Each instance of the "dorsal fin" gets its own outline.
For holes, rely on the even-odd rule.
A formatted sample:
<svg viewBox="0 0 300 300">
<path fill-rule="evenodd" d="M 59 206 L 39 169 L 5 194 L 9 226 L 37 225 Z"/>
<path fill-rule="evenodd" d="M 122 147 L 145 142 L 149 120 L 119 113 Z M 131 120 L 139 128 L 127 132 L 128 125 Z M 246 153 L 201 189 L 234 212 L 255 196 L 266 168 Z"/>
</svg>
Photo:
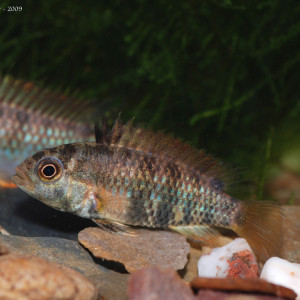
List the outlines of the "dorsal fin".
<svg viewBox="0 0 300 300">
<path fill-rule="evenodd" d="M 223 164 L 213 157 L 207 154 L 202 150 L 198 150 L 187 143 L 181 141 L 163 133 L 162 131 L 155 132 L 141 127 L 134 127 L 132 120 L 123 125 L 119 118 L 115 122 L 113 127 L 110 131 L 106 125 L 101 127 L 96 133 L 97 142 L 103 144 L 122 148 L 132 149 L 146 153 L 162 157 L 167 160 L 180 164 L 184 164 L 192 170 L 194 170 L 207 177 L 216 188 L 223 189 L 224 185 L 224 179 L 226 183 L 227 175 L 227 171 Z"/>
<path fill-rule="evenodd" d="M 93 114 L 94 106 L 91 100 L 85 100 L 71 96 L 73 95 L 67 97 L 65 94 L 51 91 L 33 84 L 34 83 L 15 79 L 9 76 L 0 76 L 0 102 L 3 103 L 14 106 L 20 106 L 25 109 L 30 111 L 44 113 L 50 117 L 64 119 L 71 121 L 84 121 L 87 123 L 92 123 L 91 117 Z M 90 120 L 90 122 L 86 121 Z"/>
</svg>

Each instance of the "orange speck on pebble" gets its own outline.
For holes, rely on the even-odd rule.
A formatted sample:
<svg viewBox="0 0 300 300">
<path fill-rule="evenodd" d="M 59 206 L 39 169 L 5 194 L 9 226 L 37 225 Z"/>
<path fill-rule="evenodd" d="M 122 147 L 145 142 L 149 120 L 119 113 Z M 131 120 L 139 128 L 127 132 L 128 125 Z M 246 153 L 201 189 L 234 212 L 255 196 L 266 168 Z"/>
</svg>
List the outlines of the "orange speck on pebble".
<svg viewBox="0 0 300 300">
<path fill-rule="evenodd" d="M 259 277 L 258 266 L 252 253 L 248 250 L 244 250 L 233 254 L 231 260 L 227 260 L 228 264 L 229 264 L 229 268 L 227 276 L 229 278 L 234 278 L 238 277 L 243 278 L 257 278 Z"/>
</svg>

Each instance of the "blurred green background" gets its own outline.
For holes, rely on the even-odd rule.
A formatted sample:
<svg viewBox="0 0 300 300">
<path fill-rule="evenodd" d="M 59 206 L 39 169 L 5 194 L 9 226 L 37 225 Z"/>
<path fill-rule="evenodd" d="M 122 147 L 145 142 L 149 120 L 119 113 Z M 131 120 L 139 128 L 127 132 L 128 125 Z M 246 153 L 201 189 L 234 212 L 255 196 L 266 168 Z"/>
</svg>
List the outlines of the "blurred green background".
<svg viewBox="0 0 300 300">
<path fill-rule="evenodd" d="M 135 116 L 136 123 L 142 122 L 156 129 L 163 129 L 209 152 L 236 167 L 240 172 L 242 181 L 238 183 L 238 193 L 243 197 L 275 199 L 285 203 L 300 203 L 300 73 L 300 1 L 263 0 L 259 1 L 176 1 L 172 0 L 100 1 L 57 0 L 45 1 L 22 1 L 1 1 L 0 20 L 0 73 L 28 80 L 32 80 L 54 89 L 66 89 L 77 92 L 84 99 L 97 99 L 99 118 L 105 116 L 112 121 L 121 110 L 123 122 Z M 2 10 L 10 6 L 22 7 L 22 12 L 9 12 Z M 279 195 L 273 193 L 282 185 Z"/>
</svg>

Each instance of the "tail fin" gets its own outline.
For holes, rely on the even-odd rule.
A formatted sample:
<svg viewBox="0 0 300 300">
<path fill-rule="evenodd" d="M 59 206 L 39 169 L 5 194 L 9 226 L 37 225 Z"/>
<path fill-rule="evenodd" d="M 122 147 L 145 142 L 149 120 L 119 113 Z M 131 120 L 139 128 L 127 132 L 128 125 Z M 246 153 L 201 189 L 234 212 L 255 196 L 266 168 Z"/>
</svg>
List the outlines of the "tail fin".
<svg viewBox="0 0 300 300">
<path fill-rule="evenodd" d="M 282 223 L 283 213 L 281 207 L 276 203 L 268 201 L 258 201 L 256 202 L 242 202 L 243 208 L 241 217 L 233 227 L 232 229 L 239 235 L 245 238 L 259 259 L 265 260 L 272 256 L 279 256 L 280 254 L 282 242 Z"/>
</svg>

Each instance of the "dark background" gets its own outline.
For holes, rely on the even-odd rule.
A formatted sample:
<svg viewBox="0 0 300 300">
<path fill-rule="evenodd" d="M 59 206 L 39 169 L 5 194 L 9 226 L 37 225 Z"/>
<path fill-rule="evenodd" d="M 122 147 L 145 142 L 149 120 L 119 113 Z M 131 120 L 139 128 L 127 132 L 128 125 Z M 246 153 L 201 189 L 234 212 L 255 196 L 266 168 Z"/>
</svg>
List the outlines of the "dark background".
<svg viewBox="0 0 300 300">
<path fill-rule="evenodd" d="M 282 1 L 276 0 L 264 1 L 193 1 L 156 0 L 152 1 L 57 1 L 28 1 L 1 1 L 1 9 L 11 6 L 23 7 L 21 12 L 0 11 L 0 73 L 32 81 L 53 89 L 75 91 L 84 99 L 96 99 L 95 109 L 101 118 L 105 116 L 111 123 L 121 110 L 123 122 L 135 116 L 136 123 L 144 123 L 155 129 L 162 129 L 207 151 L 231 164 L 239 171 L 242 181 L 237 183 L 240 197 L 274 199 L 287 203 L 296 203 L 300 197 L 300 85 L 299 81 L 300 59 L 300 5 L 298 1 Z M 273 193 L 280 184 L 276 183 L 283 175 L 291 178 L 283 188 L 286 192 L 283 197 Z M 290 181 L 297 182 L 290 187 Z"/>
</svg>

